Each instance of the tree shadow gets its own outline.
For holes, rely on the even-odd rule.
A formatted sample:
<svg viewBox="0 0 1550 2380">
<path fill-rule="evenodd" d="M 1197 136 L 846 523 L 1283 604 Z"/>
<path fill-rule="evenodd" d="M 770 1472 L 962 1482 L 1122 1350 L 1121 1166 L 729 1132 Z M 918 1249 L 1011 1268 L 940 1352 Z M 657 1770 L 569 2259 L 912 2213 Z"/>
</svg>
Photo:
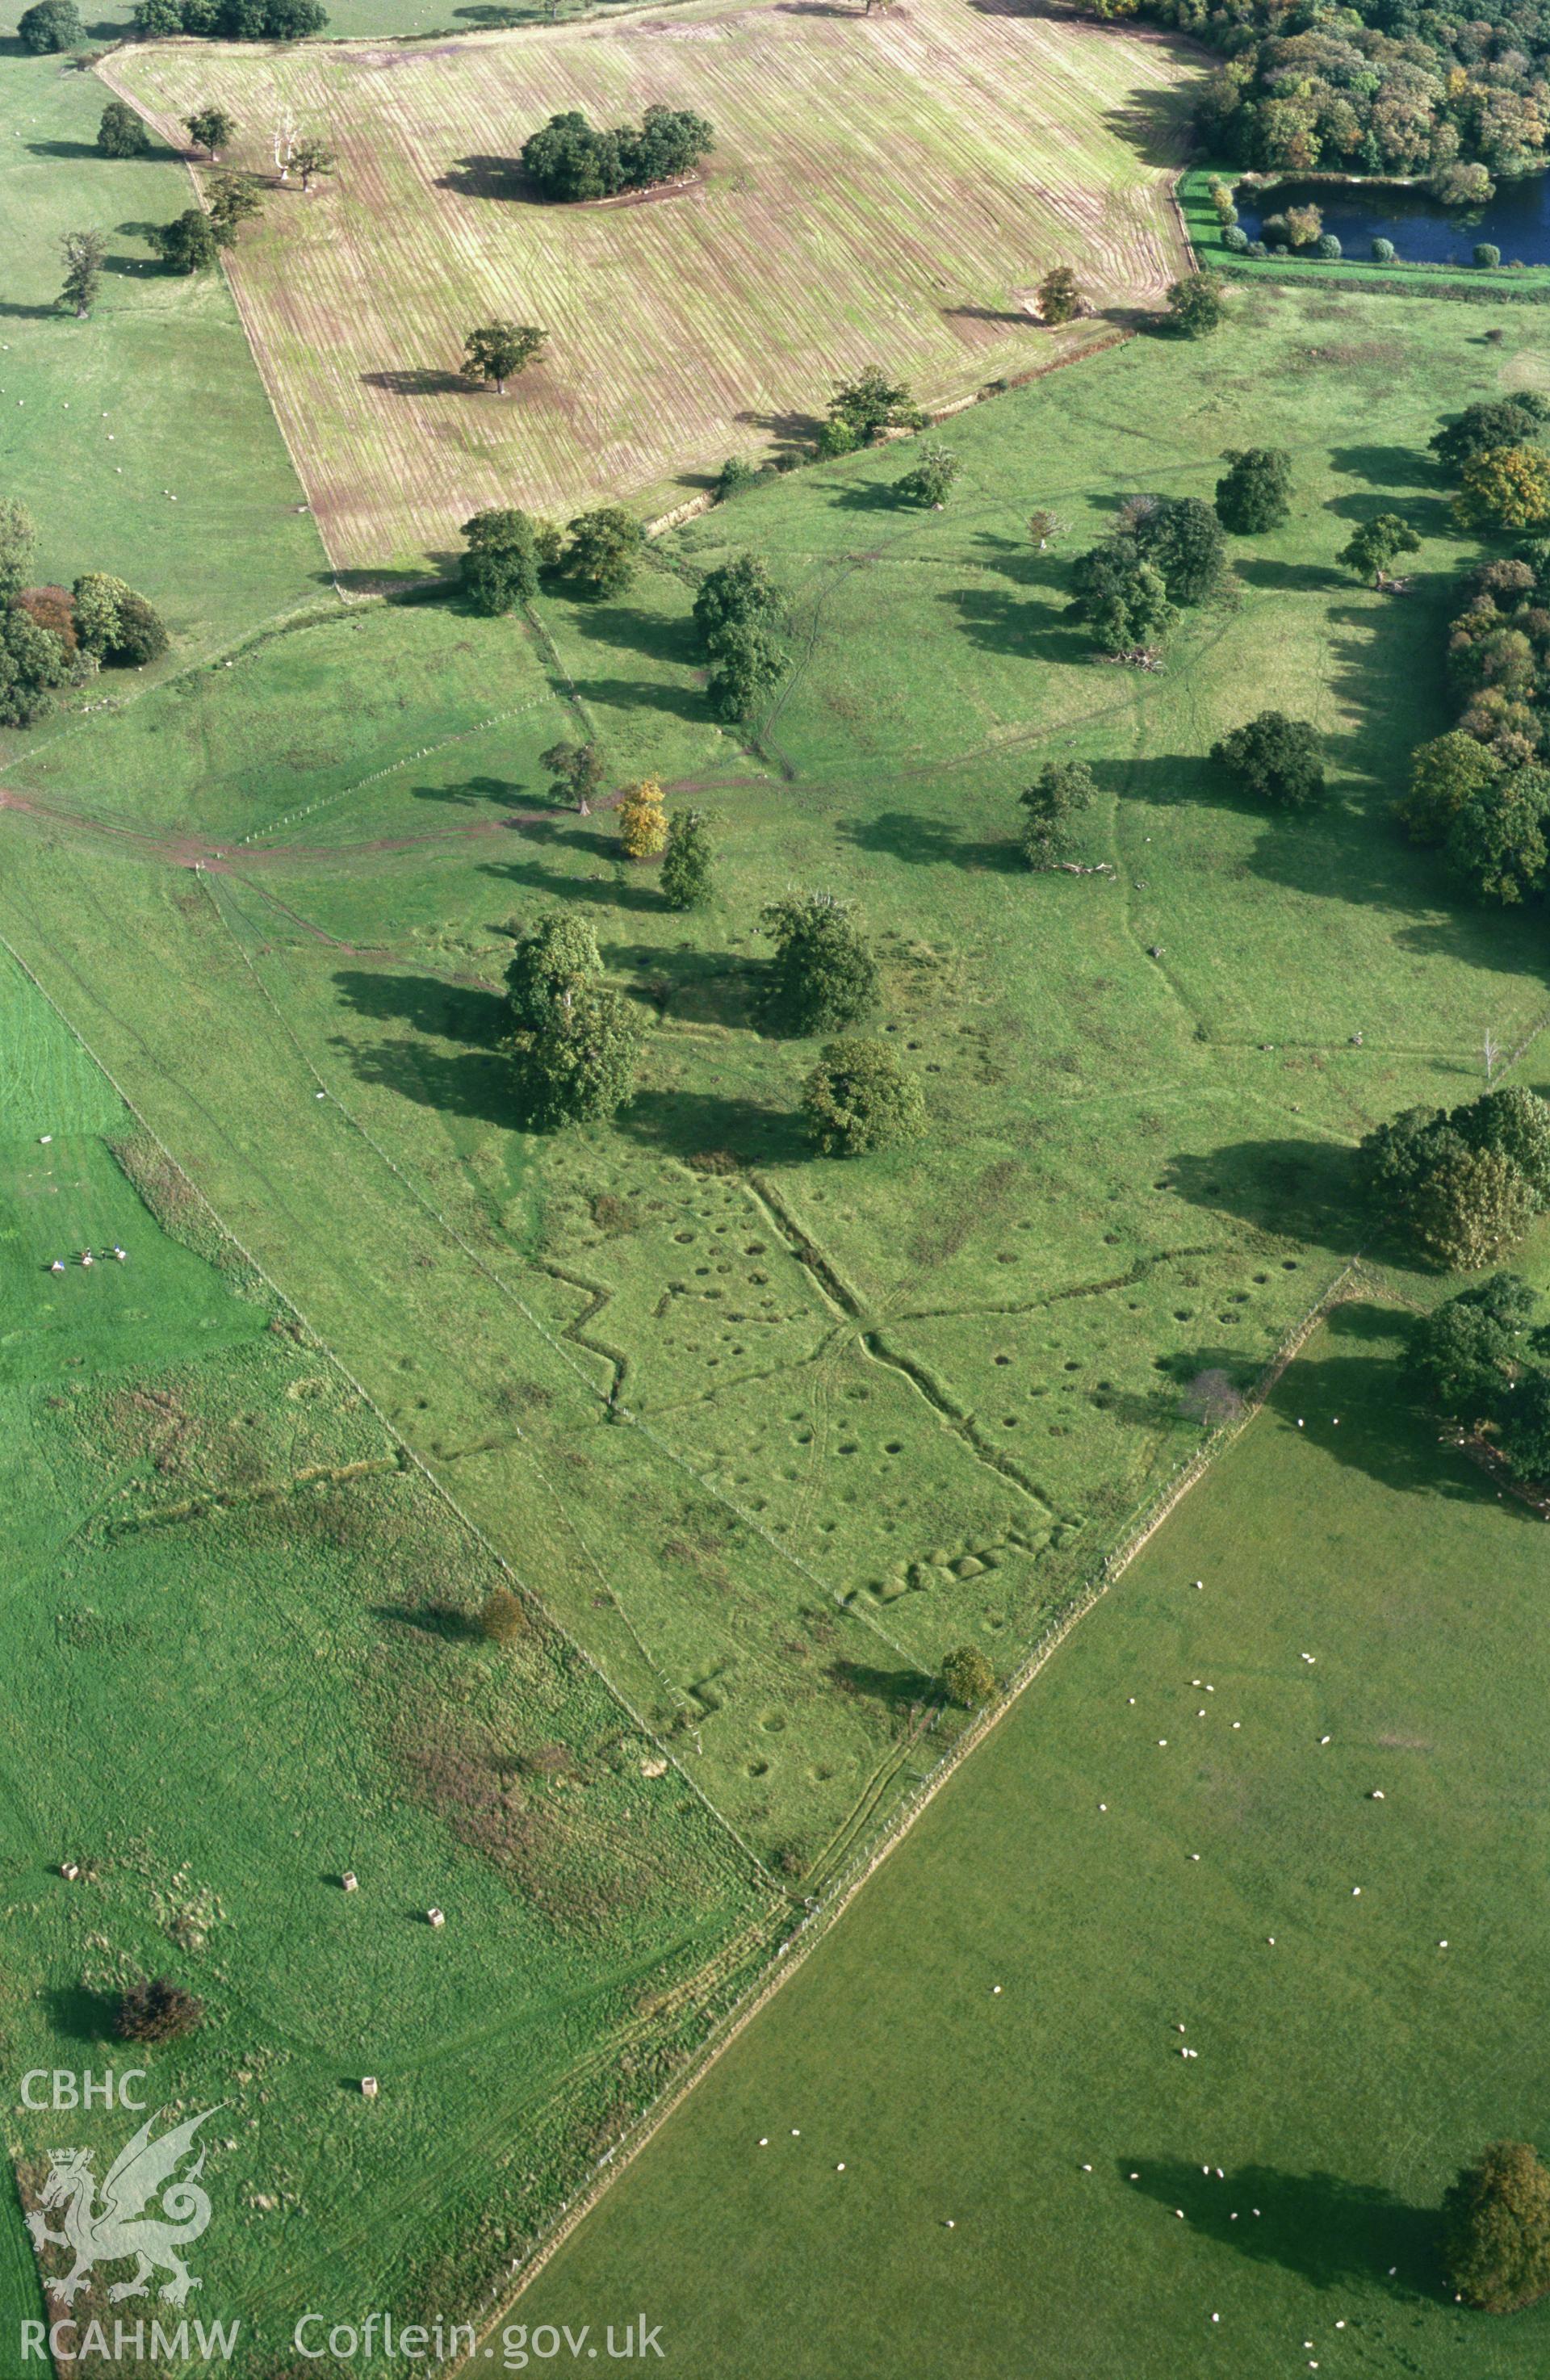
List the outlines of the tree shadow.
<svg viewBox="0 0 1550 2380">
<path fill-rule="evenodd" d="M 689 671 L 703 665 L 697 633 L 692 618 L 642 611 L 605 601 L 601 604 L 575 605 L 570 616 L 575 632 L 586 642 L 628 651 L 651 661 Z"/>
<path fill-rule="evenodd" d="M 1166 1187 L 1187 1203 L 1216 1215 L 1232 1218 L 1283 1243 L 1313 1245 L 1347 1256 L 1356 1254 L 1369 1233 L 1357 1195 L 1353 1151 L 1341 1145 L 1311 1138 L 1244 1141 L 1228 1144 L 1208 1154 L 1186 1151 L 1168 1160 L 1161 1179 Z"/>
<path fill-rule="evenodd" d="M 1248 586 L 1264 590 L 1327 595 L 1333 588 L 1350 585 L 1350 579 L 1332 565 L 1287 562 L 1265 556 L 1252 555 L 1236 558 L 1233 566 L 1239 577 Z"/>
<path fill-rule="evenodd" d="M 420 397 L 442 395 L 476 395 L 484 393 L 480 386 L 461 372 L 433 368 L 406 368 L 365 372 L 360 375 L 362 383 L 398 396 Z"/>
<path fill-rule="evenodd" d="M 445 983 L 439 978 L 408 975 L 373 974 L 347 968 L 333 977 L 343 1002 L 353 1014 L 380 1022 L 397 1021 L 408 1024 L 418 1033 L 461 1041 L 478 1049 L 493 1050 L 511 1027 L 506 1000 L 493 991 Z"/>
<path fill-rule="evenodd" d="M 920 865 L 949 863 L 970 870 L 1026 873 L 1019 846 L 1012 837 L 976 839 L 965 835 L 953 822 L 909 812 L 894 811 L 836 821 L 837 833 L 857 849 Z"/>
<path fill-rule="evenodd" d="M 702 725 L 709 714 L 704 695 L 697 690 L 613 676 L 598 676 L 575 679 L 575 691 L 586 702 L 623 710 L 655 709 Z"/>
<path fill-rule="evenodd" d="M 530 196 L 519 163 L 512 156 L 478 154 L 456 159 L 432 185 L 467 198 L 505 200 L 520 200 Z M 466 9 L 457 13 L 471 16 L 477 11 Z"/>
<path fill-rule="evenodd" d="M 605 963 L 612 973 L 635 973 L 640 990 L 662 1017 L 746 1029 L 755 1023 L 754 1008 L 760 971 L 733 953 L 707 953 L 691 948 L 672 951 L 658 944 L 608 943 L 603 950 Z M 661 906 L 660 894 L 651 905 Z"/>
<path fill-rule="evenodd" d="M 1338 519 L 1362 525 L 1385 513 L 1398 511 L 1423 540 L 1448 540 L 1457 535 L 1449 499 L 1444 494 L 1407 493 L 1398 506 L 1391 496 L 1380 492 L 1342 495 L 1329 499 L 1325 508 Z M 1400 557 L 1398 567 L 1403 574 L 1409 557 Z"/>
<path fill-rule="evenodd" d="M 78 1983 L 51 1987 L 43 1995 L 51 2028 L 65 2039 L 84 2044 L 93 2044 L 115 2038 L 116 2002 L 113 1997 Z"/>
<path fill-rule="evenodd" d="M 388 1091 L 428 1109 L 514 1130 L 522 1128 L 511 1062 L 495 1052 L 473 1052 L 452 1057 L 412 1039 L 382 1042 L 366 1049 L 335 1036 L 332 1045 L 347 1059 L 357 1082 Z"/>
<path fill-rule="evenodd" d="M 619 1115 L 615 1128 L 642 1145 L 685 1160 L 710 1149 L 727 1150 L 745 1167 L 793 1162 L 811 1156 L 811 1148 L 796 1113 L 767 1108 L 751 1099 L 730 1094 L 643 1088 Z"/>
<path fill-rule="evenodd" d="M 966 305 L 938 309 L 941 318 L 948 322 L 981 323 L 1026 329 L 1040 329 L 1047 327 L 1024 308 L 1003 309 Z"/>
<path fill-rule="evenodd" d="M 56 318 L 63 310 L 58 304 L 32 304 L 17 301 L 0 301 L 0 317 L 14 320 L 43 320 Z"/>
<path fill-rule="evenodd" d="M 464 1643 L 487 1641 L 476 1616 L 443 1602 L 428 1602 L 417 1607 L 381 1605 L 371 1607 L 371 1616 L 444 1642 Z"/>
<path fill-rule="evenodd" d="M 1424 449 L 1396 444 L 1374 443 L 1334 447 L 1331 451 L 1331 466 L 1337 476 L 1360 478 L 1379 488 L 1436 488 L 1441 476 L 1439 467 Z"/>
<path fill-rule="evenodd" d="M 664 906 L 654 879 L 565 877 L 536 861 L 481 862 L 481 871 L 503 882 L 522 885 L 532 891 L 563 900 L 567 905 L 587 904 L 599 907 L 658 914 Z"/>
<path fill-rule="evenodd" d="M 509 808 L 524 790 L 517 783 L 488 775 L 478 775 L 457 783 L 442 785 L 417 785 L 410 789 L 413 797 L 429 801 L 471 806 L 490 803 Z"/>
<path fill-rule="evenodd" d="M 1064 625 L 1059 608 L 1033 603 L 996 588 L 973 588 L 948 592 L 937 599 L 945 606 L 954 606 L 966 636 L 984 650 L 1001 654 L 1072 662 L 1081 659 L 1084 635 L 1075 624 Z"/>
<path fill-rule="evenodd" d="M 1140 2155 L 1116 2162 L 1127 2188 L 1172 2212 L 1181 2211 L 1192 2229 L 1254 2262 L 1275 2264 L 1320 2291 L 1360 2280 L 1399 2301 L 1438 2298 L 1438 2211 L 1409 2204 L 1380 2186 L 1350 2182 L 1326 2172 L 1296 2173 L 1255 2163 L 1235 2169 L 1223 2179 L 1176 2159 L 1149 2159 Z"/>
<path fill-rule="evenodd" d="M 939 1682 L 930 1674 L 910 1666 L 891 1671 L 842 1658 L 829 1664 L 825 1673 L 840 1693 L 875 1700 L 892 1713 L 940 1702 L 943 1694 Z"/>
<path fill-rule="evenodd" d="M 833 486 L 828 492 L 834 508 L 872 512 L 903 510 L 929 511 L 929 507 L 921 507 L 899 492 L 897 486 L 890 482 L 852 480 Z"/>
<path fill-rule="evenodd" d="M 737 424 L 760 431 L 772 438 L 781 445 L 793 452 L 810 447 L 823 426 L 823 418 L 807 412 L 763 412 L 756 410 L 743 410 L 733 416 Z"/>
</svg>

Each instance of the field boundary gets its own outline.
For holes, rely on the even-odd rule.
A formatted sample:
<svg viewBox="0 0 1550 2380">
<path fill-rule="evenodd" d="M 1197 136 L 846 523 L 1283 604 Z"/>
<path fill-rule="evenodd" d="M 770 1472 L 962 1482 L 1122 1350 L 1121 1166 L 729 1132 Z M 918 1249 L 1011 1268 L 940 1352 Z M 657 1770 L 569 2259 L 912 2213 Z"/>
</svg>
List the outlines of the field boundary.
<svg viewBox="0 0 1550 2380">
<path fill-rule="evenodd" d="M 637 2119 L 632 2134 L 599 2157 L 593 2179 L 554 2222 L 508 2289 L 494 2294 L 476 2321 L 474 2350 L 445 2368 L 448 2376 L 476 2368 L 482 2361 L 478 2341 L 491 2322 L 509 2312 L 625 2168 L 636 2159 L 747 2027 L 818 1947 L 875 1872 L 894 1852 L 943 1787 L 1013 1707 L 1056 1652 L 1112 1586 L 1205 1472 L 1249 1427 L 1303 1345 L 1330 1312 L 1366 1288 L 1387 1296 L 1387 1286 L 1359 1255 L 1347 1261 L 1285 1337 L 1244 1400 L 1241 1414 L 1215 1431 L 1142 1508 L 1124 1536 L 1048 1626 L 994 1701 L 962 1730 L 915 1791 L 898 1805 L 880 1838 L 859 1853 L 775 1950 L 775 1969 L 721 2020 L 693 2059 L 692 2069 Z"/>
</svg>

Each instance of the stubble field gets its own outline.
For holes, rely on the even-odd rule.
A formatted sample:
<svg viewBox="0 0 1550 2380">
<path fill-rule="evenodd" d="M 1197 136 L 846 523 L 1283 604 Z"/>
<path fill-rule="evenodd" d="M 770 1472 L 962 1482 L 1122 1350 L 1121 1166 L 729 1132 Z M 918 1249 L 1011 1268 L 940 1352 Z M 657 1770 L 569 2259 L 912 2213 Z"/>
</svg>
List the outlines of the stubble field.
<svg viewBox="0 0 1550 2380">
<path fill-rule="evenodd" d="M 119 52 L 104 70 L 171 140 L 192 104 L 219 98 L 240 127 L 227 162 L 273 176 L 270 128 L 284 108 L 338 151 L 339 174 L 308 199 L 279 189 L 230 260 L 231 283 L 333 561 L 342 567 L 411 563 L 445 551 L 469 512 L 495 503 L 565 516 L 587 502 L 627 495 L 666 507 L 730 452 L 766 453 L 822 411 L 833 378 L 882 357 L 936 405 L 1079 349 L 1107 330 L 1099 320 L 1055 334 L 1035 325 L 1028 301 L 1052 264 L 1072 263 L 1099 310 L 1155 298 L 1183 256 L 1164 176 L 1179 159 L 1190 68 L 1158 42 L 1059 20 L 914 0 L 885 13 L 715 6 L 410 50 L 337 44 L 265 55 L 200 42 Z M 512 171 L 525 136 L 564 107 L 617 124 L 655 102 L 696 109 L 714 124 L 718 142 L 702 186 L 635 202 L 561 209 L 532 203 Z M 459 378 L 465 331 L 498 316 L 542 325 L 549 351 L 503 401 Z"/>
</svg>

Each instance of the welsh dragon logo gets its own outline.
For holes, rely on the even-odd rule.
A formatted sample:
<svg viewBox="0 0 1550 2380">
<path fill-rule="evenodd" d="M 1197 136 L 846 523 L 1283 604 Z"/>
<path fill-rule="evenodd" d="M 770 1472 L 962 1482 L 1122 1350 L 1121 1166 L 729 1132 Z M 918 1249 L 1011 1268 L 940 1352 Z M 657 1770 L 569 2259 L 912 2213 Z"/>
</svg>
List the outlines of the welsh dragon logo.
<svg viewBox="0 0 1550 2380">
<path fill-rule="evenodd" d="M 54 2150 L 37 2208 L 25 2218 L 36 2250 L 50 2244 L 70 2249 L 76 2260 L 68 2273 L 47 2279 L 47 2290 L 67 2307 L 89 2283 L 94 2265 L 133 2258 L 137 2266 L 131 2277 L 108 2288 L 112 2301 L 148 2295 L 152 2275 L 159 2270 L 171 2276 L 159 2290 L 160 2299 L 180 2307 L 201 2283 L 187 2270 L 181 2254 L 204 2232 L 212 2216 L 210 2199 L 197 2180 L 204 2167 L 203 2145 L 189 2169 L 179 2178 L 176 2169 L 193 2153 L 197 2130 L 218 2108 L 204 2110 L 152 2140 L 153 2117 L 149 2118 L 116 2157 L 102 2183 L 100 2201 L 91 2149 Z M 61 2209 L 61 2228 L 50 2229 L 47 2217 L 54 2209 Z M 163 2220 L 144 2212 L 159 2195 Z"/>
</svg>

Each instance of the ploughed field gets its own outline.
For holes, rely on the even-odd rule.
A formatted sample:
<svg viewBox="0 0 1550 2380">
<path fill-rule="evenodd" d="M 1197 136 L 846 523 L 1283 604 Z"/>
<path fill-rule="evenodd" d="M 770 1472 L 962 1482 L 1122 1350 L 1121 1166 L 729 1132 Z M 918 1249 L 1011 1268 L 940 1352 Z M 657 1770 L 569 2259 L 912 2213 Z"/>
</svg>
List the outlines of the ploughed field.
<svg viewBox="0 0 1550 2380">
<path fill-rule="evenodd" d="M 761 454 L 808 424 L 838 376 L 881 358 L 937 404 L 1075 351 L 1108 331 L 1101 319 L 1051 333 L 1029 310 L 1037 283 L 1055 263 L 1072 264 L 1099 310 L 1156 298 L 1183 262 L 1165 175 L 1180 159 L 1190 67 L 1158 41 L 1070 22 L 912 0 L 886 13 L 718 6 L 409 49 L 332 43 L 273 53 L 187 42 L 116 52 L 103 71 L 173 140 L 190 107 L 218 99 L 240 127 L 224 163 L 273 176 L 272 126 L 284 111 L 338 152 L 338 174 L 308 196 L 276 187 L 263 223 L 245 228 L 228 270 L 261 370 L 336 565 L 400 564 L 446 551 L 468 513 L 499 503 L 565 516 L 589 502 L 642 492 L 666 509 L 729 453 Z M 525 136 L 563 108 L 617 124 L 656 103 L 696 109 L 715 126 L 718 144 L 697 186 L 580 208 L 539 205 L 522 188 L 515 164 Z M 503 400 L 460 378 L 465 332 L 496 317 L 542 325 L 550 348 Z"/>
</svg>

